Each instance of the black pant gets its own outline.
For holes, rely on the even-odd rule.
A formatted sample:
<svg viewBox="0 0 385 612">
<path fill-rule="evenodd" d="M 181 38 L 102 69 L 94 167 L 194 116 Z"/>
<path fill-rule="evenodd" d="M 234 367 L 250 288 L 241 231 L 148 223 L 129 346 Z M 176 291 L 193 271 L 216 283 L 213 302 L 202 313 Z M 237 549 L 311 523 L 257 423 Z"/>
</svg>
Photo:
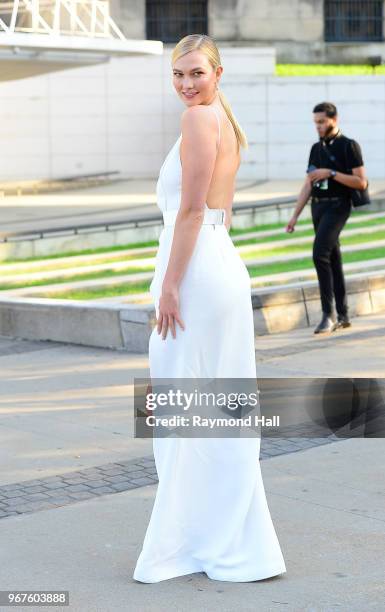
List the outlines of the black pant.
<svg viewBox="0 0 385 612">
<path fill-rule="evenodd" d="M 348 308 L 345 281 L 343 271 L 339 239 L 339 235 L 345 224 L 351 212 L 351 201 L 342 198 L 337 200 L 330 200 L 324 199 L 316 201 L 312 199 L 311 205 L 312 219 L 315 232 L 315 237 L 313 245 L 313 260 L 317 273 L 321 299 L 322 311 L 331 316 L 333 309 L 333 292 L 335 298 L 337 314 L 347 315 Z"/>
</svg>

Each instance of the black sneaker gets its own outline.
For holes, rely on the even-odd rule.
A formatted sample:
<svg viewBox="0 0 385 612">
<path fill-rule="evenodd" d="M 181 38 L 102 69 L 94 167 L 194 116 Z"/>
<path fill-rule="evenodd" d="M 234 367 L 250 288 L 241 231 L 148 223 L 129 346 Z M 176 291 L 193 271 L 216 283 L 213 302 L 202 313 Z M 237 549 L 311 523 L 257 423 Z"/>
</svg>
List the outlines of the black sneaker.
<svg viewBox="0 0 385 612">
<path fill-rule="evenodd" d="M 347 314 L 345 315 L 338 314 L 336 323 L 335 324 L 334 329 L 344 328 L 349 327 L 351 326 L 351 322 Z"/>
<path fill-rule="evenodd" d="M 323 333 L 328 333 L 334 331 L 335 326 L 336 322 L 332 319 L 332 315 L 326 314 L 328 313 L 323 313 L 321 321 L 314 330 L 315 335 L 316 334 Z"/>
</svg>

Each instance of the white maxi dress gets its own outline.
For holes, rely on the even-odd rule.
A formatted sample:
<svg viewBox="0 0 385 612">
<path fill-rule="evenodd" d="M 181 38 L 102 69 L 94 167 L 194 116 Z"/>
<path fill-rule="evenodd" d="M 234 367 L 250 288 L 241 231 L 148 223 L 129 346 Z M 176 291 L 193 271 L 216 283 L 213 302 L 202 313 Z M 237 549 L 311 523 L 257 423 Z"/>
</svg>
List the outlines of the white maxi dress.
<svg viewBox="0 0 385 612">
<path fill-rule="evenodd" d="M 157 492 L 140 554 L 132 578 L 143 583 L 152 583 L 196 572 L 205 572 L 210 579 L 237 582 L 254 581 L 285 573 L 286 567 L 267 502 L 259 463 L 260 437 L 219 438 L 153 437 L 153 448 L 158 480 Z M 180 313 L 185 326 L 184 332 L 176 323 L 176 339 L 168 332 L 165 340 L 153 329 L 149 343 L 150 378 L 256 378 L 254 332 L 249 273 L 234 245 L 223 222 L 225 211 L 210 209 L 206 204 L 205 217 L 192 255 L 180 286 Z M 167 267 L 173 236 L 175 218 L 181 201 L 181 186 L 180 135 L 162 165 L 157 184 L 157 203 L 163 213 L 164 225 L 159 240 L 154 277 L 150 289 L 154 301 L 157 319 L 162 282 Z M 212 106 L 217 117 L 220 137 L 220 119 Z"/>
</svg>

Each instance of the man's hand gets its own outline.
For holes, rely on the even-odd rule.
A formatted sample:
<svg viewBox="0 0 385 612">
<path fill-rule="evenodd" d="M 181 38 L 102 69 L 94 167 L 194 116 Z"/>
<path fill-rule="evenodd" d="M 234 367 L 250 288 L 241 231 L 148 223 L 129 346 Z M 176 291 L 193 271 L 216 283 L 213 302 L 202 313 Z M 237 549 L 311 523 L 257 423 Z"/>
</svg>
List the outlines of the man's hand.
<svg viewBox="0 0 385 612">
<path fill-rule="evenodd" d="M 286 232 L 291 233 L 295 230 L 295 226 L 297 222 L 298 218 L 294 214 L 288 222 L 285 229 Z"/>
<path fill-rule="evenodd" d="M 330 169 L 326 168 L 319 168 L 308 173 L 308 176 L 311 181 L 312 182 L 316 182 L 330 177 Z"/>
</svg>

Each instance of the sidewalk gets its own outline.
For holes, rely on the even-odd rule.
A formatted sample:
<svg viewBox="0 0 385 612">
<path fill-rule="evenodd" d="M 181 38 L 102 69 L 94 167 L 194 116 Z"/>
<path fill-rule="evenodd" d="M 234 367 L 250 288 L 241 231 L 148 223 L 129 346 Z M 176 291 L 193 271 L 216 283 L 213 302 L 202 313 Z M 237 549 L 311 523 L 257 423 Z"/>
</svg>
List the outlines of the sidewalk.
<svg viewBox="0 0 385 612">
<path fill-rule="evenodd" d="M 384 524 L 385 518 L 383 460 L 384 440 L 348 440 L 267 460 L 261 463 L 267 498 L 287 567 L 287 573 L 264 581 L 245 583 L 233 583 L 208 580 L 207 575 L 198 573 L 155 584 L 138 583 L 131 578 L 152 507 L 156 484 L 59 508 L 1 520 L 0 525 L 2 548 L 2 589 L 65 589 L 70 591 L 70 607 L 71 612 L 122 612 L 138 610 L 160 612 L 173 610 L 198 612 L 205 610 L 266 612 L 271 611 L 305 612 L 382 610 L 384 598 L 384 568 L 383 553 L 385 545 Z M 32 608 L 20 608 L 26 612 Z"/>
<path fill-rule="evenodd" d="M 383 606 L 385 493 L 383 467 L 384 441 L 379 439 L 357 439 L 318 443 L 306 449 L 288 441 L 272 456 L 265 444 L 261 464 L 268 502 L 287 565 L 287 574 L 255 583 L 232 583 L 209 580 L 205 574 L 194 574 L 151 585 L 134 582 L 132 574 L 142 543 L 156 491 L 151 440 L 133 439 L 133 378 L 148 376 L 148 356 L 55 343 L 0 339 L 0 459 L 1 463 L 0 506 L 3 510 L 10 499 L 17 509 L 23 497 L 25 510 L 0 519 L 1 557 L 0 589 L 70 590 L 70 612 L 169 611 L 235 610 L 308 612 L 380 610 Z M 384 376 L 385 350 L 385 316 L 355 317 L 352 328 L 318 339 L 308 329 L 256 337 L 257 377 L 287 377 Z M 60 505 L 57 489 L 65 491 Z M 47 508 L 48 499 L 59 506 Z"/>
</svg>

